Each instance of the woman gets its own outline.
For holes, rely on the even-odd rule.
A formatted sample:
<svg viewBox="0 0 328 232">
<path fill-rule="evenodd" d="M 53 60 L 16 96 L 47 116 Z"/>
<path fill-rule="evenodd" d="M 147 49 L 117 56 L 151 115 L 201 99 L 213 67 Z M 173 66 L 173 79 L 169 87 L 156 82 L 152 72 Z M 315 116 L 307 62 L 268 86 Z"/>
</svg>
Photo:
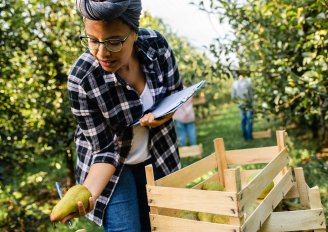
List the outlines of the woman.
<svg viewBox="0 0 328 232">
<path fill-rule="evenodd" d="M 79 203 L 79 215 L 71 215 L 61 222 L 65 222 L 71 217 L 84 215 L 88 212 L 87 217 L 99 225 L 104 225 L 105 231 L 150 231 L 148 206 L 145 185 L 146 184 L 144 166 L 153 163 L 156 178 L 164 176 L 179 169 L 180 163 L 177 146 L 177 140 L 171 114 L 157 121 L 152 114 L 147 113 L 159 103 L 165 97 L 182 89 L 182 83 L 173 54 L 166 41 L 157 31 L 139 28 L 139 20 L 141 9 L 141 1 L 115 0 L 101 1 L 77 0 L 77 8 L 83 17 L 86 35 L 81 36 L 82 44 L 88 48 L 77 60 L 71 70 L 68 80 L 68 88 L 72 111 L 76 118 L 78 125 L 75 138 L 78 159 L 76 172 L 77 182 L 86 186 L 92 194 L 89 209 L 84 209 L 83 204 Z M 131 125 L 140 119 L 138 127 Z"/>
</svg>

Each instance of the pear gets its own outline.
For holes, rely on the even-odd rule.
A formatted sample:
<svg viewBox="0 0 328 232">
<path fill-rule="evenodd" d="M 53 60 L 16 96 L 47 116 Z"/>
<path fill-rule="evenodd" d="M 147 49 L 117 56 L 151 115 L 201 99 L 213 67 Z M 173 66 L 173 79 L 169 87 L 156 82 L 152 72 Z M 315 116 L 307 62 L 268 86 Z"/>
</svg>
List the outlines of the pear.
<svg viewBox="0 0 328 232">
<path fill-rule="evenodd" d="M 194 220 L 198 220 L 197 215 L 197 213 L 196 212 L 184 210 L 184 211 L 179 212 L 178 215 L 179 218 L 189 219 Z"/>
<path fill-rule="evenodd" d="M 213 181 L 209 181 L 205 183 L 202 186 L 202 190 L 220 191 L 224 191 L 224 187 L 218 182 Z"/>
<path fill-rule="evenodd" d="M 210 213 L 198 212 L 198 219 L 201 221 L 212 222 L 213 218 L 213 214 Z"/>
<path fill-rule="evenodd" d="M 264 199 L 273 188 L 274 187 L 274 183 L 272 180 L 263 191 L 263 192 L 256 198 L 260 200 Z M 258 174 L 256 173 L 251 174 L 248 178 L 248 182 L 247 180 L 248 183 L 251 182 L 252 179 L 256 177 L 255 176 Z"/>
<path fill-rule="evenodd" d="M 68 190 L 63 198 L 56 204 L 51 213 L 50 217 L 51 221 L 59 221 L 66 217 L 67 216 L 72 213 L 78 212 L 78 208 L 77 204 L 80 200 L 82 202 L 85 208 L 89 208 L 89 199 L 92 195 L 89 190 L 85 186 L 81 185 L 75 185 Z"/>
<path fill-rule="evenodd" d="M 229 224 L 229 217 L 224 215 L 222 215 L 216 214 L 218 215 L 213 215 L 212 222 L 214 223 L 225 224 Z"/>
</svg>

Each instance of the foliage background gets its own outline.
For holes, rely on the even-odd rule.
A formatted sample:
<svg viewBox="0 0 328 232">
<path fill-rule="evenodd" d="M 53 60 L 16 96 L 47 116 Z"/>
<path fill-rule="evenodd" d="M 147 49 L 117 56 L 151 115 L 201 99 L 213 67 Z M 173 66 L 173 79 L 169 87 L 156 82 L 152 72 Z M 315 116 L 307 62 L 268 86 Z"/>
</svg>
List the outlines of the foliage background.
<svg viewBox="0 0 328 232">
<path fill-rule="evenodd" d="M 146 13 L 142 16 L 141 25 L 160 31 L 167 38 L 175 53 L 185 85 L 189 85 L 201 79 L 207 79 L 207 85 L 204 91 L 207 100 L 205 104 L 197 107 L 199 141 L 204 144 L 205 149 L 204 156 L 213 152 L 212 139 L 219 136 L 231 142 L 226 144 L 230 148 L 258 147 L 274 144 L 274 140 L 256 141 L 248 144 L 238 138 L 238 112 L 234 105 L 230 103 L 230 92 L 231 78 L 234 74 L 222 59 L 222 54 L 235 52 L 240 60 L 240 73 L 250 76 L 253 80 L 256 92 L 258 123 L 265 122 L 263 128 L 271 127 L 275 129 L 282 127 L 288 129 L 291 139 L 290 143 L 293 165 L 304 166 L 310 186 L 319 185 L 323 203 L 327 206 L 327 157 L 320 155 L 321 148 L 327 145 L 327 5 L 324 1 L 306 0 L 294 1 L 290 0 L 276 1 L 253 0 L 241 5 L 234 1 L 212 1 L 209 8 L 200 2 L 200 8 L 218 15 L 218 20 L 229 20 L 236 33 L 236 39 L 229 44 L 219 40 L 208 47 L 218 59 L 214 63 L 197 51 L 185 40 L 177 37 L 163 22 Z M 78 39 L 82 26 L 82 21 L 75 10 L 73 1 L 42 0 L 42 1 L 4 0 L 0 4 L 0 153 L 0 231 L 40 231 L 51 230 L 48 213 L 58 199 L 53 182 L 60 180 L 65 189 L 74 184 L 74 171 L 75 155 L 73 136 L 76 124 L 70 110 L 66 92 L 67 73 L 74 61 L 83 50 Z M 82 218 L 77 225 L 83 225 L 93 231 L 98 230 Z M 189 159 L 183 161 L 183 165 L 187 165 L 197 160 Z M 58 231 L 64 231 L 66 227 L 59 227 Z"/>
</svg>

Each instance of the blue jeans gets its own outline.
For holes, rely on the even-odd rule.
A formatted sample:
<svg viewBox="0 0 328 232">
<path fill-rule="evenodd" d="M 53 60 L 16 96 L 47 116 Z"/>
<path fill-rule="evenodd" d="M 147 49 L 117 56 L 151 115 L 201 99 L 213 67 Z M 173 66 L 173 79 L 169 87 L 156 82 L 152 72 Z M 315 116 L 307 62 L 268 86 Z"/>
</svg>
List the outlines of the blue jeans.
<svg viewBox="0 0 328 232">
<path fill-rule="evenodd" d="M 145 166 L 149 164 L 149 160 L 143 163 L 135 165 L 126 165 L 124 166 L 118 182 L 113 193 L 109 203 L 107 206 L 104 218 L 104 232 L 143 232 L 150 231 L 149 210 L 146 192 L 146 185 Z M 163 174 L 153 166 L 154 170 L 155 179 L 162 178 Z"/>
<path fill-rule="evenodd" d="M 188 123 L 184 123 L 177 121 L 175 121 L 175 126 L 180 146 L 187 146 L 187 137 L 188 137 L 190 145 L 196 145 L 197 143 L 196 136 L 197 138 L 196 131 L 196 127 L 194 122 Z"/>
<path fill-rule="evenodd" d="M 251 140 L 253 139 L 252 136 L 253 117 L 253 112 L 249 111 L 246 111 L 242 109 L 240 109 L 241 119 L 241 127 L 243 138 L 246 140 Z"/>
</svg>

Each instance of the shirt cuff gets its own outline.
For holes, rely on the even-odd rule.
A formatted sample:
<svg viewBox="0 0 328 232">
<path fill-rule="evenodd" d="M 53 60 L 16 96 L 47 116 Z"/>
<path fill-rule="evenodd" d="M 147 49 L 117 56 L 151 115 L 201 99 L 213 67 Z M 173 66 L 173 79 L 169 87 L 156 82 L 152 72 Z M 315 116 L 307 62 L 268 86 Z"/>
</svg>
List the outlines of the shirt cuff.
<svg viewBox="0 0 328 232">
<path fill-rule="evenodd" d="M 106 152 L 106 153 L 93 154 L 92 156 L 92 160 L 91 165 L 97 163 L 106 163 L 111 164 L 116 168 L 117 168 L 120 162 L 119 161 L 119 156 L 118 154 Z"/>
</svg>

